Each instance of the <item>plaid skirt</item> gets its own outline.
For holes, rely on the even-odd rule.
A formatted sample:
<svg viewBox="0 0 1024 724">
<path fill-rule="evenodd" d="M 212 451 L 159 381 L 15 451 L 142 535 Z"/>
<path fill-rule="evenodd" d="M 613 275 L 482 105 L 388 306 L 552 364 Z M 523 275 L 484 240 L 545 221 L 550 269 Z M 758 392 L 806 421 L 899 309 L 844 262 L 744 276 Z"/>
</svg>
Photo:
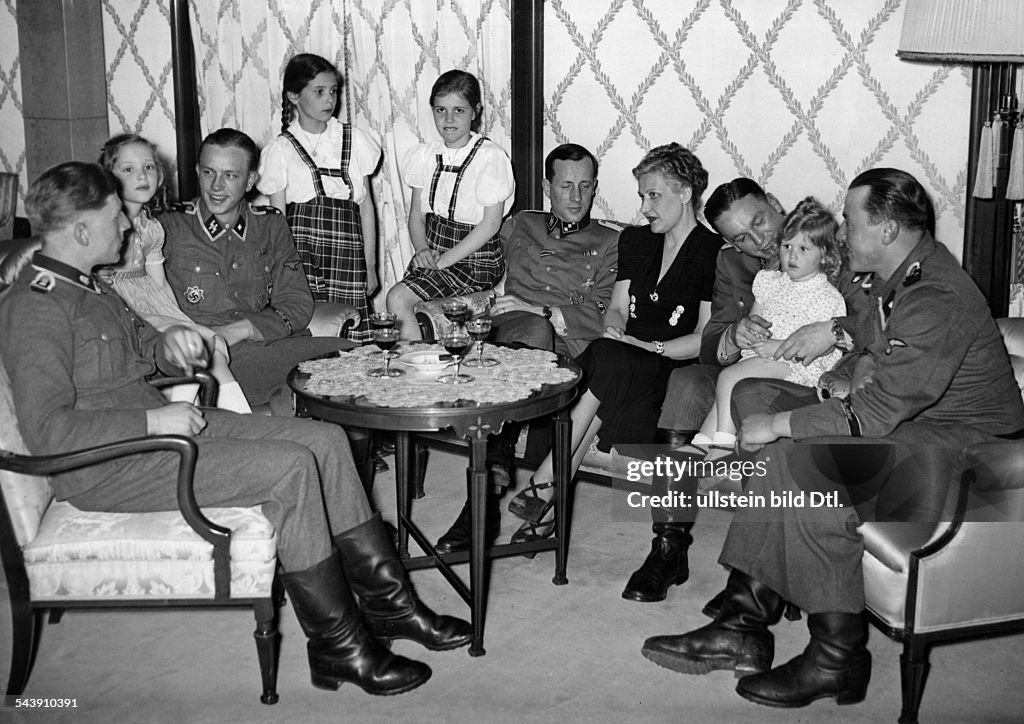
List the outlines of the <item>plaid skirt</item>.
<svg viewBox="0 0 1024 724">
<path fill-rule="evenodd" d="M 353 305 L 360 314 L 361 322 L 348 333 L 348 338 L 358 342 L 367 342 L 370 338 L 368 317 L 369 311 L 365 292 L 367 277 L 359 207 L 352 201 L 326 197 L 287 205 L 287 217 L 312 295 L 315 301 L 341 302 Z"/>
<path fill-rule="evenodd" d="M 446 269 L 431 269 L 409 266 L 402 283 L 421 299 L 427 300 L 467 294 L 494 287 L 505 273 L 505 263 L 499 239 L 497 234 L 479 249 Z M 427 218 L 426 239 L 430 248 L 442 253 L 453 248 L 472 231 L 474 225 L 447 220 L 435 214 L 429 214 Z"/>
</svg>

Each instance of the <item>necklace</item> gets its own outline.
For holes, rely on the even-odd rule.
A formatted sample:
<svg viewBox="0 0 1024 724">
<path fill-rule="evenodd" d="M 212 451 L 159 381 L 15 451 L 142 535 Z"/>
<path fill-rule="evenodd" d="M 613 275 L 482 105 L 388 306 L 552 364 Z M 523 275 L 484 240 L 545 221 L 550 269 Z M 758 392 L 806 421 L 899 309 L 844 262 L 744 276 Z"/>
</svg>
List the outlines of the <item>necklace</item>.
<svg viewBox="0 0 1024 724">
<path fill-rule="evenodd" d="M 311 148 L 310 156 L 314 158 L 321 141 L 326 134 L 326 127 L 325 130 L 318 135 L 317 133 L 315 143 L 313 140 L 313 135 L 304 129 L 302 130 L 307 139 L 307 143 Z"/>
</svg>

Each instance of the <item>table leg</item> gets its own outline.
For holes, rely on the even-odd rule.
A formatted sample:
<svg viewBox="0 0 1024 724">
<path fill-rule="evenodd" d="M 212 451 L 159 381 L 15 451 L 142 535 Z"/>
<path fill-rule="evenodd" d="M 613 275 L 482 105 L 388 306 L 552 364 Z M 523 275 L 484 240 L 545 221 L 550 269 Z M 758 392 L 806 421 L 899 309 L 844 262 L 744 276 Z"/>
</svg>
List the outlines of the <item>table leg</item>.
<svg viewBox="0 0 1024 724">
<path fill-rule="evenodd" d="M 469 481 L 471 534 L 470 563 L 471 619 L 473 630 L 473 639 L 469 651 L 470 656 L 481 656 L 486 653 L 483 647 L 484 616 L 487 590 L 487 562 L 485 557 L 486 503 L 488 477 L 485 463 L 487 443 L 487 434 L 470 437 L 470 463 L 467 475 Z"/>
<path fill-rule="evenodd" d="M 408 543 L 409 533 L 405 523 L 411 513 L 410 488 L 410 446 L 409 433 L 405 431 L 395 431 L 396 446 L 395 455 L 396 494 L 398 514 L 397 518 L 398 542 L 398 552 L 401 557 L 408 557 Z"/>
<path fill-rule="evenodd" d="M 568 492 L 570 483 L 571 443 L 571 418 L 564 408 L 555 416 L 555 437 L 554 452 L 556 491 L 557 531 L 556 565 L 553 580 L 554 585 L 567 585 L 566 567 L 569 532 L 568 528 L 569 524 Z"/>
</svg>

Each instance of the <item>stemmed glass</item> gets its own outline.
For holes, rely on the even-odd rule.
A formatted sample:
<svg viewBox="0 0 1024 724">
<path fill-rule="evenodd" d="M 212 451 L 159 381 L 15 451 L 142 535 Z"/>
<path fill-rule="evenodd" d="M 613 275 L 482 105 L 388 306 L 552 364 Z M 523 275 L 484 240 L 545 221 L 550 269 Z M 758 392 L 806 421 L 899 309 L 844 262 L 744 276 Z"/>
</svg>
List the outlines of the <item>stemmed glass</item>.
<svg viewBox="0 0 1024 724">
<path fill-rule="evenodd" d="M 475 377 L 465 374 L 460 374 L 460 369 L 463 356 L 470 348 L 472 344 L 472 340 L 468 335 L 455 333 L 443 336 L 441 342 L 447 352 L 453 356 L 455 360 L 456 368 L 455 373 L 443 375 L 437 378 L 437 381 L 448 384 L 461 384 L 473 381 Z"/>
<path fill-rule="evenodd" d="M 442 312 L 452 325 L 449 334 L 455 334 L 459 332 L 459 327 L 469 319 L 469 308 L 466 302 L 459 300 L 451 300 L 444 302 L 441 306 Z M 463 336 L 465 332 L 463 329 Z"/>
<path fill-rule="evenodd" d="M 390 361 L 391 357 L 388 351 L 398 343 L 400 334 L 398 330 L 391 328 L 379 328 L 371 330 L 371 337 L 373 341 L 383 352 L 383 367 L 370 370 L 367 374 L 371 377 L 385 378 L 392 378 L 404 375 L 403 371 L 390 369 Z"/>
<path fill-rule="evenodd" d="M 369 322 L 372 329 L 390 329 L 395 326 L 397 319 L 397 314 L 388 312 L 375 312 L 369 315 Z"/>
<path fill-rule="evenodd" d="M 492 357 L 484 357 L 483 353 L 484 341 L 489 334 L 492 328 L 492 319 L 483 317 L 481 318 L 473 319 L 466 322 L 466 328 L 471 338 L 476 342 L 477 348 L 477 355 L 476 359 L 470 359 L 465 362 L 467 367 L 476 367 L 481 368 L 494 366 L 499 364 L 498 360 Z"/>
</svg>

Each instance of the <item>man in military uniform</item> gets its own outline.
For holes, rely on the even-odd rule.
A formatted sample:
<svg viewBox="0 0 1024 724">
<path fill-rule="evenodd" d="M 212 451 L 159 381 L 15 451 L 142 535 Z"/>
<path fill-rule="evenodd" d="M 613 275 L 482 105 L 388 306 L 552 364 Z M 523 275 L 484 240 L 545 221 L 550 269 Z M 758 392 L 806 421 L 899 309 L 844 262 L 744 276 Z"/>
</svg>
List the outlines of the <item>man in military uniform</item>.
<svg viewBox="0 0 1024 724">
<path fill-rule="evenodd" d="M 848 246 L 851 269 L 871 274 L 849 343 L 852 349 L 832 374 L 830 389 L 839 393 L 819 403 L 813 390 L 782 381 L 745 380 L 733 401 L 741 420 L 739 440 L 765 467 L 767 474 L 748 478 L 747 494 L 788 496 L 808 491 L 835 492 L 842 506 L 816 508 L 775 506 L 737 509 L 719 561 L 732 569 L 718 615 L 713 623 L 684 635 L 650 637 L 643 646 L 644 657 L 680 673 L 700 674 L 718 668 L 747 673 L 737 686 L 738 694 L 759 704 L 799 708 L 818 698 L 835 697 L 840 704 L 863 700 L 871 673 L 861 565 L 864 545 L 857 525 L 866 519 L 935 520 L 945 494 L 944 481 L 958 479 L 958 454 L 964 445 L 1016 435 L 1024 425 L 1024 409 L 1002 339 L 981 293 L 946 248 L 930 234 L 930 201 L 918 181 L 902 171 L 882 168 L 866 171 L 853 180 L 846 198 L 840 239 Z M 784 598 L 807 612 L 811 641 L 803 653 L 782 666 L 771 669 L 774 647 L 768 626 L 779 619 Z"/>
<path fill-rule="evenodd" d="M 604 332 L 603 315 L 616 281 L 619 226 L 589 218 L 597 183 L 598 161 L 588 149 L 576 144 L 562 144 L 549 153 L 545 161 L 544 194 L 551 200 L 551 212 L 521 211 L 505 222 L 500 231 L 507 269 L 503 295 L 497 297 L 491 310 L 496 343 L 545 349 L 575 357 Z M 502 488 L 508 486 L 511 455 L 522 426 L 507 423 L 501 435 L 489 441 L 488 457 L 495 484 Z M 438 540 L 438 550 L 445 553 L 469 549 L 469 510 L 467 501 L 454 525 Z M 543 459 L 550 437 L 550 427 L 542 420 L 532 422 L 526 458 Z M 496 538 L 500 520 L 497 494 L 488 495 L 488 539 Z"/>
<path fill-rule="evenodd" d="M 374 694 L 398 694 L 423 684 L 432 674 L 426 665 L 391 653 L 377 637 L 408 638 L 436 651 L 469 644 L 472 632 L 467 622 L 434 613 L 417 599 L 379 515 L 373 515 L 356 473 L 345 435 L 339 427 L 314 421 L 240 414 L 181 402 L 168 403 L 148 379 L 158 369 L 172 375 L 207 367 L 210 351 L 194 328 L 174 324 L 161 333 L 135 315 L 111 287 L 91 274 L 97 266 L 117 263 L 128 222 L 121 208 L 116 177 L 99 165 L 69 162 L 45 171 L 31 187 L 24 203 L 35 232 L 42 236 L 42 246 L 0 300 L 0 357 L 8 371 L 19 426 L 29 451 L 41 456 L 133 438 L 171 434 L 193 438 L 198 449 L 194 480 L 195 499 L 201 507 L 260 506 L 276 532 L 282 580 L 309 641 L 308 655 L 313 683 L 322 688 L 335 688 L 347 680 Z M 176 511 L 177 456 L 167 451 L 128 456 L 52 476 L 55 496 L 83 510 L 122 512 Z"/>
<path fill-rule="evenodd" d="M 291 415 L 291 395 L 284 380 L 294 365 L 319 354 L 354 346 L 338 338 L 311 337 L 305 329 L 312 316 L 314 304 L 290 230 L 284 217 L 271 206 L 252 206 L 243 199 L 255 184 L 259 150 L 249 136 L 227 127 L 211 134 L 202 142 L 198 167 L 200 197 L 159 217 L 166 233 L 166 275 L 182 310 L 193 320 L 215 330 L 229 342 L 232 371 L 252 405 L 269 404 L 273 413 Z"/>
</svg>

